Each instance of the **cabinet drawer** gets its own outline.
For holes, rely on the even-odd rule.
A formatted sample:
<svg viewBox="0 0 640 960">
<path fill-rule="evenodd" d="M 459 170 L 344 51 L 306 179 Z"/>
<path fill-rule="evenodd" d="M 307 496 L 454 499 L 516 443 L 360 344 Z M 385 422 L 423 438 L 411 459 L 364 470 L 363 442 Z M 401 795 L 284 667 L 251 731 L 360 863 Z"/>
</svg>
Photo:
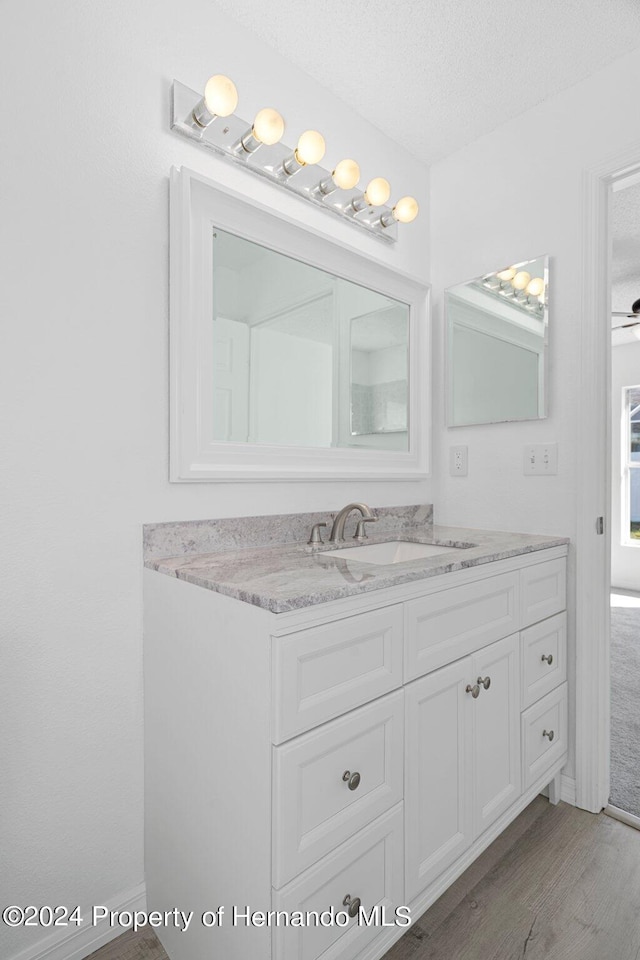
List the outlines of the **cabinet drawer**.
<svg viewBox="0 0 640 960">
<path fill-rule="evenodd" d="M 491 577 L 408 602 L 405 606 L 405 680 L 411 680 L 473 652 L 484 645 L 512 634 L 519 629 L 518 571 Z"/>
<path fill-rule="evenodd" d="M 402 684 L 402 606 L 394 605 L 272 640 L 273 742 L 279 743 L 393 690 Z"/>
<path fill-rule="evenodd" d="M 525 627 L 558 613 L 566 608 L 566 558 L 561 558 L 539 563 L 521 570 L 521 626 Z"/>
<path fill-rule="evenodd" d="M 273 886 L 280 887 L 402 799 L 403 789 L 403 726 L 404 694 L 398 691 L 281 746 L 273 747 Z"/>
<path fill-rule="evenodd" d="M 566 613 L 561 613 L 524 630 L 521 634 L 522 654 L 522 705 L 527 708 L 566 680 Z"/>
<path fill-rule="evenodd" d="M 567 752 L 567 687 L 566 683 L 547 695 L 522 714 L 522 745 L 524 790 L 528 788 L 550 767 Z"/>
<path fill-rule="evenodd" d="M 392 921 L 394 908 L 404 903 L 402 868 L 403 825 L 402 804 L 398 804 L 308 871 L 279 891 L 273 891 L 273 909 L 288 911 L 345 911 L 344 897 L 359 898 L 367 914 L 377 905 L 386 909 L 387 920 Z M 380 933 L 380 925 L 359 925 L 355 917 L 344 927 L 338 926 L 274 927 L 273 932 L 273 960 L 315 960 L 321 956 L 323 960 L 351 960 Z"/>
</svg>

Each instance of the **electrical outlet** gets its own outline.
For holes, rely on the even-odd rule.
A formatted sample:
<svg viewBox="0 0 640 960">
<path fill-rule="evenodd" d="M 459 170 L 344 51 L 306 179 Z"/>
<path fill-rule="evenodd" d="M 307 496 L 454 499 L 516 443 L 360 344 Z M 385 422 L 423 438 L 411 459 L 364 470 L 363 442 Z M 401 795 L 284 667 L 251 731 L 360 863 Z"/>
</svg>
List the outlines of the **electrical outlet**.
<svg viewBox="0 0 640 960">
<path fill-rule="evenodd" d="M 450 449 L 450 476 L 468 476 L 468 450 L 467 446 L 452 446 Z"/>
<path fill-rule="evenodd" d="M 525 475 L 532 476 L 557 475 L 558 453 L 558 444 L 554 442 L 545 444 L 528 445 L 524 447 L 523 471 Z"/>
</svg>

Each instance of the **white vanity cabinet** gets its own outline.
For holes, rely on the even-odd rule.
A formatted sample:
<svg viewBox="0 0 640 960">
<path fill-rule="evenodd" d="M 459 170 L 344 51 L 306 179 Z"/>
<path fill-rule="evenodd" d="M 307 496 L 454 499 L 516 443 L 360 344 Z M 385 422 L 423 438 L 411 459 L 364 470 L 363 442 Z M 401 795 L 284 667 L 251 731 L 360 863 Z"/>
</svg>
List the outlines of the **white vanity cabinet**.
<svg viewBox="0 0 640 960">
<path fill-rule="evenodd" d="M 520 752 L 520 715 L 519 638 L 517 634 L 486 646 L 475 655 L 466 657 L 409 684 L 406 689 L 406 783 L 405 806 L 406 828 L 406 897 L 410 901 L 455 860 L 519 797 L 521 785 Z"/>
<path fill-rule="evenodd" d="M 349 922 L 344 926 L 232 925 L 232 911 L 350 911 L 380 909 L 378 919 L 393 923 L 395 908 L 408 905 L 415 920 L 541 790 L 555 780 L 554 799 L 567 752 L 565 545 L 278 615 L 149 570 L 145 571 L 146 851 L 148 906 L 152 910 L 188 909 L 196 915 L 187 934 L 164 928 L 158 932 L 172 960 L 205 960 L 212 955 L 237 960 L 378 960 L 407 927 Z M 198 921 L 199 914 L 225 906 L 225 923 L 205 929 Z"/>
</svg>

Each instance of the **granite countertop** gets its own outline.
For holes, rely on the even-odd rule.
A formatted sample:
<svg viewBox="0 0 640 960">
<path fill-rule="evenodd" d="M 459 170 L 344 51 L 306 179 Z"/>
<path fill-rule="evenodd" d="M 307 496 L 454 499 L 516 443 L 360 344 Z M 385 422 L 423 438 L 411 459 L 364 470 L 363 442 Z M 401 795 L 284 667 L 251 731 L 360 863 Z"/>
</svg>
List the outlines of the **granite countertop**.
<svg viewBox="0 0 640 960">
<path fill-rule="evenodd" d="M 453 549 L 437 556 L 394 564 L 380 565 L 326 555 L 328 550 L 335 550 L 339 545 L 326 543 L 319 547 L 310 547 L 306 543 L 290 542 L 266 546 L 216 550 L 215 552 L 146 559 L 145 567 L 257 606 L 277 614 L 368 592 L 404 584 L 487 563 L 567 544 L 568 538 L 543 536 L 434 525 L 414 531 L 399 530 L 395 536 L 390 531 L 376 537 L 370 534 L 367 543 L 372 544 L 401 539 L 419 543 L 444 543 Z M 350 539 L 338 547 L 351 549 L 356 544 Z M 474 544 L 464 549 L 455 549 L 457 545 Z"/>
</svg>

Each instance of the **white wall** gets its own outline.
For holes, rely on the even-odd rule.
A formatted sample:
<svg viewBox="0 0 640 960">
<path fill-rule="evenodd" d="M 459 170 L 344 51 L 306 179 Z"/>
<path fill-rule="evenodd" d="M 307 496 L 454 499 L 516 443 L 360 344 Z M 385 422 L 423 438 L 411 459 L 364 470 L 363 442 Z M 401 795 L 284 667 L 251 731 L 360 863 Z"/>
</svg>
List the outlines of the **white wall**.
<svg viewBox="0 0 640 960">
<path fill-rule="evenodd" d="M 611 582 L 613 586 L 636 591 L 640 591 L 640 539 L 635 546 L 622 541 L 622 449 L 622 441 L 623 417 L 625 413 L 623 398 L 623 388 L 640 384 L 640 342 L 617 345 L 612 350 L 612 374 L 611 378 L 612 398 L 611 410 L 612 414 L 611 434 L 612 456 L 612 479 L 611 554 Z"/>
<path fill-rule="evenodd" d="M 0 789 L 3 902 L 97 904 L 142 881 L 141 524 L 145 521 L 338 508 L 353 498 L 381 505 L 432 499 L 428 483 L 170 485 L 167 479 L 168 175 L 171 164 L 187 165 L 426 281 L 429 275 L 428 214 L 403 231 L 401 241 L 392 249 L 169 133 L 169 88 L 173 76 L 199 89 L 212 72 L 227 72 L 239 85 L 241 114 L 250 118 L 261 105 L 276 105 L 288 120 L 291 139 L 311 125 L 326 133 L 328 164 L 350 154 L 361 160 L 364 180 L 378 173 L 390 177 L 395 194 L 413 193 L 427 212 L 428 176 L 425 168 L 315 83 L 223 17 L 209 0 L 113 0 L 106 4 L 74 0 L 4 0 L 0 36 L 2 175 L 0 182 L 2 285 L 0 500 L 2 514 L 3 665 L 0 675 L 3 732 Z M 0 925 L 0 955 L 7 958 L 41 936 L 36 928 L 20 934 Z"/>
<path fill-rule="evenodd" d="M 436 432 L 435 461 L 442 466 L 436 499 L 437 519 L 452 523 L 575 537 L 577 476 L 574 468 L 580 411 L 579 377 L 581 261 L 582 171 L 636 141 L 637 132 L 629 122 L 629 98 L 637 88 L 637 56 L 631 53 L 581 83 L 548 100 L 434 166 L 431 171 L 432 280 L 434 285 L 436 423 L 443 423 L 444 388 L 441 379 L 444 355 L 442 309 L 443 289 L 470 278 L 545 253 L 550 254 L 550 360 L 549 419 L 524 423 L 462 427 Z M 524 443 L 555 441 L 559 443 L 558 477 L 525 478 L 522 469 Z M 449 444 L 469 445 L 469 477 L 449 479 L 445 472 Z M 570 663 L 572 680 L 576 641 L 573 626 L 574 584 L 574 555 L 570 559 Z"/>
</svg>

